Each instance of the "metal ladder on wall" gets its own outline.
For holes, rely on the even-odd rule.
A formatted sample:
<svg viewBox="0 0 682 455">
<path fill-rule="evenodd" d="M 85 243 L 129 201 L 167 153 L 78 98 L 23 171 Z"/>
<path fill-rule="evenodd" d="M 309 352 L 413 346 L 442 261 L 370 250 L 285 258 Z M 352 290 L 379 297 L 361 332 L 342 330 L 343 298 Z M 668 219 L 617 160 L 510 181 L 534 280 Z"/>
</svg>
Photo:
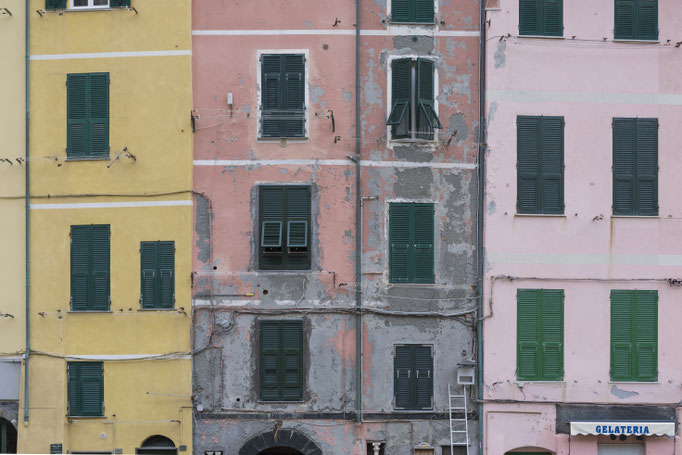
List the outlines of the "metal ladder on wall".
<svg viewBox="0 0 682 455">
<path fill-rule="evenodd" d="M 465 434 L 466 448 L 466 453 L 469 454 L 469 441 L 467 411 L 467 390 L 466 386 L 462 386 L 463 392 L 461 395 L 453 394 L 452 387 L 449 383 L 448 386 L 449 408 L 450 440 L 450 451 L 451 455 L 454 455 L 454 447 L 461 447 L 461 443 L 455 435 Z M 453 418 L 453 411 L 456 413 L 463 412 L 463 418 Z M 461 425 L 463 423 L 465 429 L 461 429 Z"/>
</svg>

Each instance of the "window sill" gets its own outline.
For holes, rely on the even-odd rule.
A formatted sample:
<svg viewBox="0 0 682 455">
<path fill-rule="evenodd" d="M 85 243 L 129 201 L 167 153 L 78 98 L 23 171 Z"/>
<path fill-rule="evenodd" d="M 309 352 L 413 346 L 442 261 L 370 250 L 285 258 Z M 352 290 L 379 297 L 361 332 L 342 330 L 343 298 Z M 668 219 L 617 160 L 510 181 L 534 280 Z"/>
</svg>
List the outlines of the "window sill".
<svg viewBox="0 0 682 455">
<path fill-rule="evenodd" d="M 649 216 L 629 215 L 611 215 L 612 220 L 613 219 L 661 219 L 661 217 L 659 216 Z"/>
<path fill-rule="evenodd" d="M 89 419 L 87 420 L 94 419 L 105 419 L 108 417 L 103 415 L 101 416 L 81 416 L 71 415 L 67 415 L 67 419 L 72 420 L 79 419 Z"/>
<path fill-rule="evenodd" d="M 615 43 L 630 43 L 651 44 L 660 44 L 660 41 L 658 39 L 654 40 L 639 39 L 629 38 L 614 38 L 613 41 Z"/>
<path fill-rule="evenodd" d="M 88 161 L 109 161 L 111 157 L 67 157 L 65 161 L 67 162 Z"/>
<path fill-rule="evenodd" d="M 547 39 L 564 40 L 565 38 L 562 34 L 562 36 L 542 35 L 519 35 L 516 37 L 521 38 L 542 39 Z"/>
<path fill-rule="evenodd" d="M 526 381 L 522 380 L 517 380 L 515 383 L 517 386 L 522 387 L 528 384 L 557 384 L 561 385 L 566 383 L 565 380 L 561 379 L 563 380 L 550 381 L 552 380 L 530 380 Z"/>
<path fill-rule="evenodd" d="M 609 384 L 619 385 L 628 384 L 632 385 L 645 384 L 657 385 L 661 384 L 657 381 L 609 381 Z"/>
<path fill-rule="evenodd" d="M 398 287 L 432 287 L 436 285 L 436 283 L 412 283 L 392 282 L 388 282 L 391 287 L 397 286 Z"/>
<path fill-rule="evenodd" d="M 260 401 L 260 400 L 256 403 L 260 405 L 275 404 L 279 405 L 284 404 L 296 404 L 300 405 L 305 403 L 306 402 L 302 400 L 298 401 Z"/>
<path fill-rule="evenodd" d="M 401 22 L 391 21 L 388 25 L 395 26 L 400 26 L 404 25 L 409 26 L 430 26 L 428 27 L 436 26 L 436 22 Z"/>
<path fill-rule="evenodd" d="M 111 310 L 71 310 L 67 311 L 67 314 L 81 314 L 100 313 L 113 313 L 113 311 Z"/>
<path fill-rule="evenodd" d="M 394 407 L 393 409 L 394 411 L 398 411 L 406 413 L 412 413 L 416 414 L 425 413 L 423 414 L 429 413 L 433 413 L 435 409 L 435 408 L 431 407 L 431 408 L 416 409 L 402 408 L 398 408 Z"/>
<path fill-rule="evenodd" d="M 515 213 L 514 216 L 517 217 L 522 217 L 522 218 L 526 217 L 531 218 L 535 217 L 546 218 L 566 218 L 568 217 L 564 214 L 533 214 L 519 213 Z"/>
</svg>

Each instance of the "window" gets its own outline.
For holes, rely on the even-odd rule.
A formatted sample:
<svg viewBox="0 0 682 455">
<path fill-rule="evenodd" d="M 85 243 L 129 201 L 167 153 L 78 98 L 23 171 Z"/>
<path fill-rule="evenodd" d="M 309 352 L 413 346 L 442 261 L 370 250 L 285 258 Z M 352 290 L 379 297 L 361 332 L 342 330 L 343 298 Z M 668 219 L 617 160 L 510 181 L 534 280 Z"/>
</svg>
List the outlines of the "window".
<svg viewBox="0 0 682 455">
<path fill-rule="evenodd" d="M 70 8 L 75 9 L 111 8 L 122 7 L 130 7 L 131 3 L 131 0 L 70 0 L 69 3 Z M 67 5 L 67 0 L 45 0 L 45 9 L 47 10 L 66 9 Z"/>
<path fill-rule="evenodd" d="M 392 7 L 391 21 L 394 22 L 417 23 L 434 23 L 434 0 L 392 0 L 391 8 Z"/>
<path fill-rule="evenodd" d="M 110 225 L 83 225 L 81 226 L 71 226 L 71 311 L 104 311 L 109 310 L 110 300 Z"/>
<path fill-rule="evenodd" d="M 658 119 L 652 118 L 613 118 L 613 215 L 658 216 Z"/>
<path fill-rule="evenodd" d="M 261 56 L 261 130 L 260 134 L 262 138 L 300 138 L 305 137 L 305 56 L 301 54 L 267 54 Z"/>
<path fill-rule="evenodd" d="M 394 370 L 394 380 L 395 408 L 408 409 L 429 409 L 433 407 L 433 362 L 432 347 L 423 345 L 399 345 L 395 347 Z"/>
<path fill-rule="evenodd" d="M 657 291 L 647 290 L 611 290 L 611 370 L 610 375 L 612 381 L 632 381 L 653 382 L 657 381 L 657 307 L 658 295 Z"/>
<path fill-rule="evenodd" d="M 564 214 L 564 117 L 547 117 L 517 116 L 517 212 L 521 214 Z"/>
<path fill-rule="evenodd" d="M 141 242 L 140 253 L 141 251 L 141 306 L 145 309 L 173 308 L 175 299 L 174 292 L 174 267 L 175 245 L 173 241 L 157 241 L 153 242 Z"/>
<path fill-rule="evenodd" d="M 519 5 L 519 35 L 542 36 L 563 36 L 563 0 L 520 0 Z"/>
<path fill-rule="evenodd" d="M 451 447 L 449 445 L 447 446 L 441 446 L 441 451 L 442 455 L 468 455 L 467 446 L 456 446 L 454 447 L 454 451 L 451 451 Z M 536 453 L 532 455 L 546 455 L 541 453 L 540 453 Z M 514 453 L 514 455 L 520 455 L 522 454 Z"/>
<path fill-rule="evenodd" d="M 517 294 L 517 380 L 522 381 L 559 381 L 563 379 L 563 337 L 564 291 L 555 289 L 518 289 Z"/>
<path fill-rule="evenodd" d="M 264 270 L 305 270 L 310 269 L 310 240 L 311 236 L 310 217 L 310 186 L 261 186 L 259 190 L 260 219 L 259 223 L 260 255 L 260 268 Z"/>
<path fill-rule="evenodd" d="M 109 154 L 109 73 L 87 73 L 83 74 L 67 74 L 67 159 L 107 158 Z"/>
<path fill-rule="evenodd" d="M 615 28 L 614 39 L 641 40 L 658 40 L 658 0 L 615 0 Z"/>
<path fill-rule="evenodd" d="M 422 203 L 391 203 L 389 207 L 389 270 L 391 283 L 434 283 L 434 253 L 433 249 L 434 239 L 434 204 Z"/>
<path fill-rule="evenodd" d="M 434 61 L 427 59 L 417 58 L 419 59 L 397 59 L 392 61 L 392 108 L 386 123 L 391 126 L 391 135 L 393 139 L 417 139 L 434 140 L 434 129 L 441 129 L 442 125 L 435 111 L 434 96 Z"/>
<path fill-rule="evenodd" d="M 68 416 L 104 416 L 103 389 L 103 362 L 67 362 L 68 398 Z"/>
<path fill-rule="evenodd" d="M 283 320 L 275 321 L 260 321 L 260 398 L 264 401 L 298 401 L 302 399 L 302 320 Z"/>
</svg>

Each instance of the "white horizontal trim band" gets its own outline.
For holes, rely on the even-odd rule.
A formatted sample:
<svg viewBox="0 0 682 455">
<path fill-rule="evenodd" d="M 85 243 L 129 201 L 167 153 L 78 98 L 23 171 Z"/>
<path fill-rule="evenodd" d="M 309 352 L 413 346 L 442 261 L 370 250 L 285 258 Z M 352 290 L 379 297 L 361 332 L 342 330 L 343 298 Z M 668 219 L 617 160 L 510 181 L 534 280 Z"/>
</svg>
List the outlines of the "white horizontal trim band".
<svg viewBox="0 0 682 455">
<path fill-rule="evenodd" d="M 191 56 L 192 54 L 191 50 L 170 50 L 166 51 L 142 51 L 120 52 L 90 53 L 56 54 L 32 55 L 30 56 L 30 60 L 56 60 L 79 59 L 110 58 L 144 57 L 169 56 Z"/>
<path fill-rule="evenodd" d="M 73 209 L 85 209 L 108 208 L 126 208 L 149 207 L 187 206 L 193 206 L 193 201 L 189 200 L 177 200 L 175 201 L 142 201 L 120 202 L 85 203 L 42 204 L 31 204 L 30 206 L 31 210 Z"/>
<path fill-rule="evenodd" d="M 117 355 L 65 355 L 66 360 L 140 360 L 161 358 L 184 359 L 191 359 L 191 355 L 187 354 L 119 354 Z"/>
<path fill-rule="evenodd" d="M 486 90 L 486 97 L 488 101 L 500 101 L 526 103 L 574 103 L 597 104 L 629 104 L 652 105 L 682 105 L 682 94 L 668 93 L 620 93 L 598 92 L 543 91 L 505 90 Z"/>
<path fill-rule="evenodd" d="M 507 253 L 486 251 L 487 260 L 491 263 L 502 264 L 569 265 L 610 265 L 633 266 L 682 266 L 682 255 L 656 255 L 634 254 L 583 254 L 567 253 L 563 254 L 531 253 Z"/>
<path fill-rule="evenodd" d="M 195 30 L 191 33 L 195 36 L 290 36 L 313 35 L 324 35 L 355 36 L 356 31 L 347 29 L 297 29 L 293 30 Z M 481 34 L 477 31 L 434 30 L 429 30 L 425 28 L 407 27 L 397 27 L 392 29 L 382 30 L 360 30 L 360 36 L 395 36 L 410 35 L 433 36 L 456 37 L 477 37 Z"/>
<path fill-rule="evenodd" d="M 289 160 L 196 160 L 192 163 L 196 166 L 353 166 L 356 164 L 350 160 L 296 160 L 293 159 Z M 359 163 L 364 167 L 382 167 L 405 168 L 427 168 L 450 169 L 476 169 L 477 165 L 470 163 L 439 163 L 417 162 L 391 161 L 369 161 L 363 160 Z"/>
</svg>

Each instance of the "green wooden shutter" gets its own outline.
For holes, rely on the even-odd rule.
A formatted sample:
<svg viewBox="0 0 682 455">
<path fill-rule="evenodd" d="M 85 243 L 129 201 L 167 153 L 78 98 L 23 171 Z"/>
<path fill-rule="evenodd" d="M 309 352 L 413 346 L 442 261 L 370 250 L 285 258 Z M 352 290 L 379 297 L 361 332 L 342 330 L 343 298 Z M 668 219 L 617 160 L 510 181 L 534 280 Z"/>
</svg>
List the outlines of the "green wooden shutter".
<svg viewBox="0 0 682 455">
<path fill-rule="evenodd" d="M 96 310 L 108 310 L 110 301 L 110 230 L 109 225 L 94 225 L 92 229 L 92 271 L 93 285 L 92 283 L 93 295 L 91 309 Z"/>
<path fill-rule="evenodd" d="M 519 116 L 517 120 L 517 213 L 540 213 L 540 149 L 539 144 L 540 136 L 539 132 L 541 119 L 539 117 Z"/>
<path fill-rule="evenodd" d="M 658 215 L 658 120 L 654 118 L 638 118 L 636 121 L 636 135 L 635 198 L 635 211 L 637 215 L 648 216 L 654 216 Z"/>
<path fill-rule="evenodd" d="M 261 399 L 268 401 L 276 400 L 280 399 L 281 353 L 280 333 L 281 325 L 281 321 L 260 321 L 260 379 Z"/>
<path fill-rule="evenodd" d="M 283 120 L 283 131 L 284 137 L 305 137 L 305 101 L 304 96 L 305 92 L 304 87 L 305 82 L 304 75 L 305 60 L 303 55 L 284 55 L 284 90 L 285 96 L 284 101 L 284 105 L 286 116 L 292 118 Z"/>
<path fill-rule="evenodd" d="M 162 308 L 173 308 L 175 300 L 174 287 L 175 250 L 175 243 L 172 241 L 160 241 L 158 244 L 158 257 L 159 271 L 158 275 L 159 289 L 159 306 Z"/>
<path fill-rule="evenodd" d="M 89 75 L 89 125 L 90 151 L 89 155 L 95 157 L 109 157 L 109 73 L 94 73 Z"/>
<path fill-rule="evenodd" d="M 282 269 L 284 265 L 284 254 L 282 244 L 278 247 L 265 246 L 270 244 L 265 236 L 268 231 L 267 227 L 269 222 L 274 222 L 279 223 L 279 229 L 283 229 L 284 221 L 284 188 L 280 187 L 260 186 L 259 193 L 260 211 L 259 209 L 260 227 L 259 232 L 263 233 L 260 239 L 260 269 Z"/>
<path fill-rule="evenodd" d="M 387 124 L 392 126 L 392 138 L 405 138 L 410 137 L 410 131 L 411 116 L 410 112 L 411 94 L 411 83 L 412 59 L 398 59 L 392 61 L 392 109 L 387 120 Z"/>
<path fill-rule="evenodd" d="M 637 37 L 641 40 L 658 40 L 658 0 L 637 0 Z"/>
<path fill-rule="evenodd" d="M 130 7 L 131 5 L 131 0 L 110 0 L 110 7 L 114 8 L 115 7 Z"/>
<path fill-rule="evenodd" d="M 46 0 L 45 5 L 45 9 L 48 10 L 62 9 L 66 9 L 66 0 Z"/>
<path fill-rule="evenodd" d="M 100 362 L 82 362 L 80 365 L 80 381 L 81 389 L 82 411 L 82 416 L 100 416 L 104 415 L 103 402 L 103 364 Z"/>
<path fill-rule="evenodd" d="M 410 253 L 411 241 L 411 204 L 407 203 L 391 203 L 389 207 L 389 264 L 390 282 L 395 283 L 405 283 L 409 282 L 409 271 L 411 268 L 411 257 Z"/>
<path fill-rule="evenodd" d="M 635 206 L 635 127 L 636 123 L 635 119 L 627 118 L 615 118 L 613 121 L 613 211 L 614 215 L 636 215 Z"/>
<path fill-rule="evenodd" d="M 520 0 L 519 5 L 519 35 L 540 35 L 541 33 L 539 28 L 540 14 L 540 2 L 543 0 Z"/>
<path fill-rule="evenodd" d="M 433 379 L 433 360 L 431 347 L 427 346 L 414 346 L 414 376 L 415 398 L 414 407 L 417 409 L 428 409 L 432 407 Z"/>
<path fill-rule="evenodd" d="M 433 204 L 414 204 L 413 224 L 414 226 L 413 242 L 414 252 L 414 283 L 434 283 L 433 265 L 434 259 L 434 208 Z"/>
<path fill-rule="evenodd" d="M 540 361 L 542 366 L 541 379 L 547 381 L 558 381 L 563 379 L 563 354 L 564 324 L 563 320 L 564 316 L 564 294 L 563 290 L 543 290 L 541 296 L 541 338 L 542 340 Z"/>
<path fill-rule="evenodd" d="M 262 99 L 262 137 L 282 137 L 283 133 L 282 121 L 279 113 L 282 108 L 282 101 L 283 94 L 282 87 L 282 61 L 284 56 L 280 54 L 264 55 L 261 57 Z"/>
<path fill-rule="evenodd" d="M 543 8 L 543 31 L 542 35 L 547 36 L 563 36 L 563 0 L 543 0 L 542 4 Z"/>
<path fill-rule="evenodd" d="M 157 287 L 158 261 L 158 242 L 141 242 L 141 298 L 142 308 L 155 308 L 159 306 L 158 299 L 159 293 Z"/>
<path fill-rule="evenodd" d="M 282 321 L 282 351 L 281 356 L 282 362 L 282 366 L 281 370 L 283 375 L 280 382 L 282 385 L 282 392 L 281 399 L 288 401 L 300 400 L 302 397 L 302 321 Z"/>
<path fill-rule="evenodd" d="M 305 133 L 305 57 L 301 54 L 273 54 L 261 56 L 262 86 L 262 109 L 261 118 L 262 126 L 261 133 L 262 137 L 303 137 Z"/>
<path fill-rule="evenodd" d="M 540 333 L 539 329 L 540 317 L 540 290 L 519 289 L 517 292 L 517 376 L 518 380 L 524 380 L 528 381 L 539 380 L 541 375 L 540 366 Z"/>
<path fill-rule="evenodd" d="M 616 381 L 625 381 L 634 379 L 633 325 L 633 299 L 634 295 L 633 291 L 623 290 L 611 290 L 611 380 Z"/>
<path fill-rule="evenodd" d="M 391 22 L 409 22 L 412 20 L 410 3 L 411 5 L 411 0 L 392 0 L 392 7 Z"/>
<path fill-rule="evenodd" d="M 90 287 L 91 277 L 91 255 L 90 250 L 92 234 L 92 226 L 71 226 L 71 311 L 85 311 L 89 309 L 88 301 L 91 301 L 91 291 Z"/>
<path fill-rule="evenodd" d="M 441 123 L 435 111 L 434 104 L 434 61 L 427 59 L 417 59 L 417 97 L 418 109 L 417 122 L 418 138 L 423 139 L 433 139 L 433 130 L 442 128 Z"/>
<path fill-rule="evenodd" d="M 310 237 L 310 187 L 285 187 L 285 202 L 286 222 L 283 227 L 284 231 L 283 237 L 288 241 L 295 240 L 299 246 L 302 243 L 311 244 L 308 240 Z M 310 268 L 310 246 L 305 247 L 286 244 L 285 257 L 285 268 L 289 270 L 304 270 Z M 295 230 L 289 233 L 289 229 Z"/>
<path fill-rule="evenodd" d="M 79 404 L 78 396 L 80 395 L 78 364 L 69 362 L 67 365 L 67 415 L 72 416 L 76 416 L 81 415 L 81 410 Z"/>
<path fill-rule="evenodd" d="M 89 150 L 88 107 L 87 99 L 88 97 L 88 75 L 84 74 L 69 74 L 67 77 L 67 158 L 78 158 L 87 156 Z"/>
<path fill-rule="evenodd" d="M 413 351 L 412 346 L 396 346 L 394 362 L 394 382 L 395 408 L 402 408 L 406 409 L 411 407 L 415 400 L 413 398 L 412 376 L 413 364 Z"/>
<path fill-rule="evenodd" d="M 653 382 L 657 380 L 657 356 L 658 352 L 657 347 L 657 302 L 658 298 L 657 291 L 635 291 L 636 302 L 635 305 L 634 320 L 635 324 L 634 329 L 635 334 L 633 342 L 634 344 L 634 355 L 636 362 L 635 375 L 637 381 L 649 381 Z"/>
<path fill-rule="evenodd" d="M 614 35 L 615 39 L 636 39 L 635 28 L 635 0 L 615 0 L 615 31 Z"/>
<path fill-rule="evenodd" d="M 540 160 L 540 189 L 541 213 L 550 214 L 564 214 L 564 117 L 540 117 L 541 136 L 538 156 Z"/>
<path fill-rule="evenodd" d="M 434 0 L 414 0 L 415 6 L 415 22 L 424 23 L 434 23 Z"/>
</svg>

